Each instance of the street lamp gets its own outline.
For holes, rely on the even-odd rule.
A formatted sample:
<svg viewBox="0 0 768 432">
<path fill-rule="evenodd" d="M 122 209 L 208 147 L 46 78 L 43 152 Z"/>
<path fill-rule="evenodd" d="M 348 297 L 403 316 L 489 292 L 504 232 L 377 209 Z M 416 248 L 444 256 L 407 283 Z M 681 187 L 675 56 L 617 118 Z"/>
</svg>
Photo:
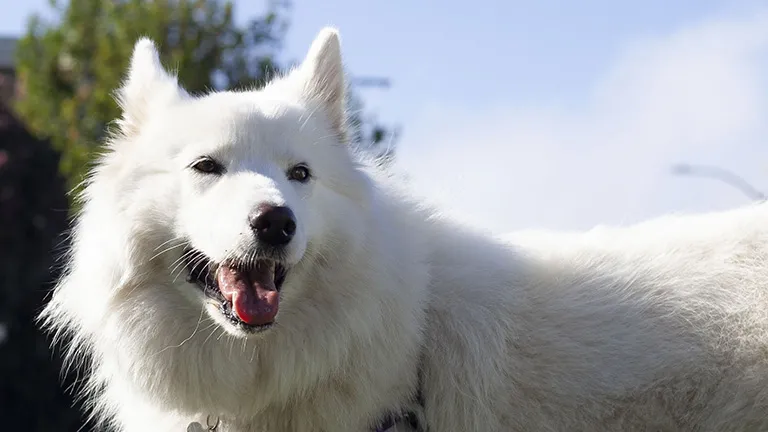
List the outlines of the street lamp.
<svg viewBox="0 0 768 432">
<path fill-rule="evenodd" d="M 677 164 L 672 167 L 672 173 L 678 175 L 683 175 L 705 177 L 713 178 L 721 181 L 737 189 L 752 200 L 761 201 L 766 199 L 766 195 L 754 187 L 741 177 L 725 169 L 713 166 L 706 166 L 683 164 Z"/>
<path fill-rule="evenodd" d="M 356 76 L 350 79 L 352 85 L 358 87 L 374 87 L 376 88 L 387 89 L 391 87 L 391 83 L 389 78 L 383 77 Z"/>
</svg>

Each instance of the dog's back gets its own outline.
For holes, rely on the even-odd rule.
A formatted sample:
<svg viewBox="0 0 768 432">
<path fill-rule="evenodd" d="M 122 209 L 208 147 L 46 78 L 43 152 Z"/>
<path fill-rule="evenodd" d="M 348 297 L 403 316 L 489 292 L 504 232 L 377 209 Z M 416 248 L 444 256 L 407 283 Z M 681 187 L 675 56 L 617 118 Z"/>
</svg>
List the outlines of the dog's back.
<svg viewBox="0 0 768 432">
<path fill-rule="evenodd" d="M 586 431 L 647 430 L 762 430 L 768 428 L 768 301 L 768 205 L 764 204 L 722 213 L 667 217 L 626 228 L 602 228 L 583 234 L 519 233 L 496 244 L 473 234 L 433 237 L 444 244 L 435 249 L 425 378 L 429 424 L 436 430 L 582 430 Z"/>
</svg>

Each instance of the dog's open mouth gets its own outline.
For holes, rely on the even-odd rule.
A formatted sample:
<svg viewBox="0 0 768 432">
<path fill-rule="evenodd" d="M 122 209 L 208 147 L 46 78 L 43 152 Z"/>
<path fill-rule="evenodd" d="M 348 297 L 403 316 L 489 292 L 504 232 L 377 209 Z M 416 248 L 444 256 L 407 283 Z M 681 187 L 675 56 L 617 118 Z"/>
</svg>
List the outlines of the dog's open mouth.
<svg viewBox="0 0 768 432">
<path fill-rule="evenodd" d="M 232 324 L 247 330 L 264 330 L 272 325 L 278 312 L 280 296 L 279 292 L 287 273 L 286 267 L 278 261 L 267 259 L 259 259 L 244 263 L 233 262 L 227 263 L 215 263 L 198 251 L 187 251 L 185 262 L 188 272 L 188 282 L 197 284 L 208 298 L 219 302 L 221 312 Z"/>
</svg>

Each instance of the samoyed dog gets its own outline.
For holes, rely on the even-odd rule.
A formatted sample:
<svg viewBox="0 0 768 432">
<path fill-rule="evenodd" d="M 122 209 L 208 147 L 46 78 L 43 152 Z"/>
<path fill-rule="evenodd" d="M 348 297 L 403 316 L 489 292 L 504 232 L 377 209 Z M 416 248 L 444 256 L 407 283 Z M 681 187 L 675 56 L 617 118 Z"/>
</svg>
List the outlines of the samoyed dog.
<svg viewBox="0 0 768 432">
<path fill-rule="evenodd" d="M 525 232 L 494 239 L 474 227 L 452 221 L 407 192 L 398 181 L 350 149 L 345 126 L 345 85 L 337 31 L 323 29 L 300 66 L 260 90 L 189 95 L 161 65 L 154 43 L 144 38 L 136 43 L 127 77 L 117 96 L 123 112 L 105 153 L 87 182 L 66 272 L 41 316 L 42 324 L 67 345 L 70 361 L 86 366 L 88 382 L 81 390 L 99 424 L 121 431 L 315 432 L 422 431 L 768 431 L 768 205 L 755 205 L 720 213 L 666 217 L 629 227 L 596 229 L 582 234 Z"/>
</svg>

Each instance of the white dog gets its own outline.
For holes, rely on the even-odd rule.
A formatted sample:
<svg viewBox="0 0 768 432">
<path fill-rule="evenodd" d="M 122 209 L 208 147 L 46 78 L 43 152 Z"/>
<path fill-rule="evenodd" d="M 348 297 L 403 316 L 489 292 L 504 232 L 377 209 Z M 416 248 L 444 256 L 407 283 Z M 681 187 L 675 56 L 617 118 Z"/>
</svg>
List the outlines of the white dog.
<svg viewBox="0 0 768 432">
<path fill-rule="evenodd" d="M 448 219 L 417 201 L 349 149 L 345 127 L 344 84 L 338 34 L 328 28 L 320 33 L 301 66 L 261 90 L 189 96 L 160 64 L 154 44 L 145 38 L 136 44 L 126 82 L 118 94 L 124 115 L 85 191 L 67 271 L 41 317 L 46 326 L 67 339 L 70 359 L 88 362 L 90 383 L 83 389 L 97 418 L 121 431 L 324 432 L 415 431 L 768 431 L 768 205 L 756 205 L 720 214 L 668 217 L 624 229 L 602 229 L 582 234 L 523 233 L 496 241 Z"/>
</svg>

